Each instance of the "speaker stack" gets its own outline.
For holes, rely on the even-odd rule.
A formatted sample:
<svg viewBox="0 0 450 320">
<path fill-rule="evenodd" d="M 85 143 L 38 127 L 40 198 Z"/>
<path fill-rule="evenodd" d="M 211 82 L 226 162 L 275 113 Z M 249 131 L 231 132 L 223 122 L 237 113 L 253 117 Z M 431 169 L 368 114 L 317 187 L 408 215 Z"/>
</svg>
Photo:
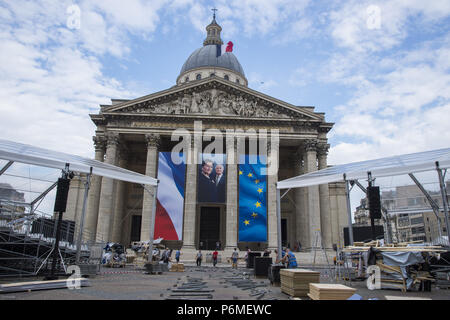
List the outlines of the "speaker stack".
<svg viewBox="0 0 450 320">
<path fill-rule="evenodd" d="M 381 211 L 380 194 L 380 190 L 378 186 L 371 186 L 367 188 L 367 189 L 369 204 L 369 209 L 370 217 L 374 219 L 381 219 Z"/>
</svg>

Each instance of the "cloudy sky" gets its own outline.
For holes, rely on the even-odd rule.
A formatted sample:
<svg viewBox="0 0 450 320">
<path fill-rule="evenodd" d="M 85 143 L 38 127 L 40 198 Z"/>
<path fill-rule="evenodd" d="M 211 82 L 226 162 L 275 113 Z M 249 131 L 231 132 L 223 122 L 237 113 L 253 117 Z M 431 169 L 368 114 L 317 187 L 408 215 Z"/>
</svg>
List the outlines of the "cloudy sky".
<svg viewBox="0 0 450 320">
<path fill-rule="evenodd" d="M 317 112 L 325 112 L 327 121 L 336 123 L 329 135 L 330 144 L 329 163 L 334 164 L 446 147 L 450 145 L 450 28 L 450 0 L 332 1 L 290 0 L 230 0 L 226 1 L 160 0 L 33 1 L 2 0 L 0 6 L 0 138 L 12 140 L 89 157 L 94 155 L 92 140 L 95 128 L 87 114 L 98 112 L 99 104 L 108 104 L 111 98 L 134 98 L 173 86 L 185 59 L 201 45 L 205 37 L 205 27 L 211 20 L 211 7 L 218 7 L 217 20 L 223 29 L 222 36 L 224 42 L 233 41 L 235 53 L 244 69 L 251 88 L 296 105 L 315 106 Z"/>
</svg>

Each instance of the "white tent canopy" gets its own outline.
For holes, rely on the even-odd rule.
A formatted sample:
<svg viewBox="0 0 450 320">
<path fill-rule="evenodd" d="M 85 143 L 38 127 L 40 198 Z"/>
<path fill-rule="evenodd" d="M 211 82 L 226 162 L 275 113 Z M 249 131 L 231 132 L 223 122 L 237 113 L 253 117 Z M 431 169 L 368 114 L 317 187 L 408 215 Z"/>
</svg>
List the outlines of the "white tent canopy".
<svg viewBox="0 0 450 320">
<path fill-rule="evenodd" d="M 33 165 L 64 170 L 67 164 L 69 164 L 69 170 L 77 172 L 89 174 L 92 167 L 92 174 L 105 177 L 135 183 L 156 186 L 158 181 L 154 178 L 102 162 L 74 155 L 59 152 L 5 140 L 0 139 L 0 159 Z"/>
<path fill-rule="evenodd" d="M 441 169 L 445 169 L 450 167 L 450 148 L 423 152 L 390 157 L 333 166 L 328 168 L 287 179 L 277 183 L 277 189 L 283 189 L 304 187 L 341 181 L 348 180 L 366 179 L 369 171 L 373 178 L 392 176 L 434 170 L 436 169 L 436 161 Z"/>
</svg>

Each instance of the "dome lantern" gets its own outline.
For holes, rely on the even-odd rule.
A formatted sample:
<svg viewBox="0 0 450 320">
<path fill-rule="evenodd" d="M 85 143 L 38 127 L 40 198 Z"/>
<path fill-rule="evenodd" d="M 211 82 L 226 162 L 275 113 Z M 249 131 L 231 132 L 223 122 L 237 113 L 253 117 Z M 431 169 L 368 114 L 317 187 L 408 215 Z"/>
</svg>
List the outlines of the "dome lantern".
<svg viewBox="0 0 450 320">
<path fill-rule="evenodd" d="M 223 43 L 220 36 L 222 29 L 220 25 L 218 25 L 215 19 L 215 11 L 217 11 L 217 9 L 213 8 L 215 9 L 211 9 L 214 11 L 213 18 L 212 22 L 206 27 L 207 34 L 207 38 L 204 40 L 203 44 L 204 46 L 209 45 L 222 45 Z"/>
</svg>

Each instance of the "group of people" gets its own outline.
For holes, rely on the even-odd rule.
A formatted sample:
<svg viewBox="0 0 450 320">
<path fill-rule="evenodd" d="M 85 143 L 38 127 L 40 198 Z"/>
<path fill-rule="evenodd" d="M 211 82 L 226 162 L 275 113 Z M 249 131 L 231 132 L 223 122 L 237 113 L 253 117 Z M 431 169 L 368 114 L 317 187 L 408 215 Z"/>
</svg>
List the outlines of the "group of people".
<svg viewBox="0 0 450 320">
<path fill-rule="evenodd" d="M 277 254 L 276 263 L 280 263 L 284 264 L 288 269 L 297 268 L 298 266 L 296 258 L 293 252 L 288 248 L 283 248 L 281 254 L 281 258 L 278 258 L 278 252 L 275 248 L 274 253 Z M 153 251 L 154 260 L 159 260 L 165 263 L 172 262 L 171 258 L 173 250 L 171 249 L 165 248 L 161 254 L 159 253 L 159 249 L 155 248 Z M 233 253 L 232 251 L 231 260 L 232 268 L 237 270 L 239 255 L 239 251 L 235 247 Z M 196 255 L 196 265 L 201 266 L 203 258 L 203 254 L 201 250 L 199 250 Z M 212 262 L 214 267 L 216 267 L 218 260 L 218 249 L 216 248 L 212 254 Z M 181 254 L 181 251 L 178 249 L 175 254 L 176 263 L 179 263 Z M 263 255 L 265 257 L 269 257 L 272 251 L 265 249 Z M 251 251 L 248 247 L 245 254 L 245 260 L 247 260 Z"/>
<path fill-rule="evenodd" d="M 197 253 L 196 258 L 196 265 L 200 267 L 203 259 L 203 255 L 200 249 Z M 212 261 L 214 268 L 217 264 L 218 260 L 218 253 L 217 248 L 212 254 Z"/>
<path fill-rule="evenodd" d="M 198 190 L 198 202 L 220 203 L 225 203 L 226 185 L 226 178 L 224 174 L 224 165 L 215 163 L 211 160 L 204 160 L 202 164 L 201 170 L 199 174 L 198 183 L 199 183 Z"/>
<path fill-rule="evenodd" d="M 278 258 L 278 251 L 276 248 L 274 251 L 276 255 L 277 253 L 276 263 L 281 263 L 285 265 L 287 267 L 285 268 L 293 269 L 298 267 L 297 261 L 295 256 L 290 249 L 291 248 L 283 248 L 281 254 L 281 259 Z"/>
<path fill-rule="evenodd" d="M 155 261 L 162 261 L 163 263 L 167 263 L 172 262 L 172 258 L 173 249 L 170 249 L 166 247 L 161 253 L 158 248 L 154 248 L 152 254 L 152 260 Z M 179 263 L 181 253 L 180 249 L 176 250 L 175 257 L 176 263 Z"/>
</svg>

